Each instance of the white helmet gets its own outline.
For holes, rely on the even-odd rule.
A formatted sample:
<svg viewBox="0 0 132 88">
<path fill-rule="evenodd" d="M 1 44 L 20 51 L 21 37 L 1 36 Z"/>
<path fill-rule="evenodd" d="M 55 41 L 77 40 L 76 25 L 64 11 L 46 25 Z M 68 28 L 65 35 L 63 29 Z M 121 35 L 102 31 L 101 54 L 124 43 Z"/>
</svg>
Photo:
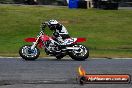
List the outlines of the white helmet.
<svg viewBox="0 0 132 88">
<path fill-rule="evenodd" d="M 55 25 L 59 23 L 55 20 L 51 20 L 47 23 L 49 23 L 49 25 Z"/>
<path fill-rule="evenodd" d="M 50 30 L 54 30 L 58 28 L 60 25 L 56 20 L 50 20 L 49 22 L 48 20 L 48 25 L 50 29 Z"/>
</svg>

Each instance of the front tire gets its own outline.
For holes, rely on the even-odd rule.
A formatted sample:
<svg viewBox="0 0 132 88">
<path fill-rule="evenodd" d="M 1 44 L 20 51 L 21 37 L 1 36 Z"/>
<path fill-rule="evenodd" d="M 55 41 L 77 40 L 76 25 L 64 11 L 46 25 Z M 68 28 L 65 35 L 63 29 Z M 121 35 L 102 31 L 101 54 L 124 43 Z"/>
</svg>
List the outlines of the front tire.
<svg viewBox="0 0 132 88">
<path fill-rule="evenodd" d="M 72 50 L 70 53 L 69 51 L 69 56 L 73 59 L 78 61 L 82 61 L 86 60 L 89 56 L 89 49 L 85 46 L 81 44 L 77 44 L 72 47 L 79 47 L 79 49 L 77 50 Z"/>
<path fill-rule="evenodd" d="M 36 47 L 32 50 L 31 49 L 31 45 L 26 45 L 22 46 L 19 50 L 19 55 L 24 59 L 29 61 L 34 60 L 35 60 L 39 57 L 40 53 L 39 49 Z"/>
</svg>

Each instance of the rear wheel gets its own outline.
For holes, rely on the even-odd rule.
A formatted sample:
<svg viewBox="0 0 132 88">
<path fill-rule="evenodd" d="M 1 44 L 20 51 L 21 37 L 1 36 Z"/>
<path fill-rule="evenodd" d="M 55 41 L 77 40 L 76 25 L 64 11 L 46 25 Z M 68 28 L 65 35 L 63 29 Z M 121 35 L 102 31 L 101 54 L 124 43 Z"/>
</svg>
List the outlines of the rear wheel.
<svg viewBox="0 0 132 88">
<path fill-rule="evenodd" d="M 34 60 L 38 58 L 40 54 L 40 52 L 38 48 L 36 46 L 35 48 L 31 50 L 31 45 L 25 45 L 21 47 L 19 51 L 20 56 L 24 59 L 27 60 Z"/>
<path fill-rule="evenodd" d="M 88 58 L 89 56 L 89 50 L 86 46 L 79 44 L 77 44 L 72 47 L 75 47 L 80 48 L 77 50 L 72 50 L 69 54 L 69 56 L 73 59 L 78 61 L 82 61 Z"/>
</svg>

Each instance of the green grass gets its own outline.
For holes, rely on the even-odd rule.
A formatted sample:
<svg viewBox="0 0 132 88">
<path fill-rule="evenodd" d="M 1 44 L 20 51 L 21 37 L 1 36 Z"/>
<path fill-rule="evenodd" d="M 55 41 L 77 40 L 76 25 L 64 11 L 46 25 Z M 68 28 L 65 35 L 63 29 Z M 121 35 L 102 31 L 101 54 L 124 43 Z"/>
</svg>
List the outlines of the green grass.
<svg viewBox="0 0 132 88">
<path fill-rule="evenodd" d="M 87 42 L 83 43 L 90 48 L 90 56 L 93 57 L 132 57 L 132 53 L 131 55 L 132 49 L 132 11 L 130 10 L 109 10 L 83 9 L 69 9 L 64 7 L 58 8 L 60 7 L 55 7 L 35 6 L 23 6 L 1 5 L 0 8 L 0 56 L 19 56 L 18 53 L 19 48 L 23 45 L 28 44 L 23 41 L 24 38 L 29 37 L 36 37 L 36 36 L 40 30 L 39 31 L 39 26 L 41 22 L 51 19 L 55 19 L 58 20 L 64 24 L 67 28 L 71 36 L 76 37 L 85 37 L 87 38 Z"/>
</svg>

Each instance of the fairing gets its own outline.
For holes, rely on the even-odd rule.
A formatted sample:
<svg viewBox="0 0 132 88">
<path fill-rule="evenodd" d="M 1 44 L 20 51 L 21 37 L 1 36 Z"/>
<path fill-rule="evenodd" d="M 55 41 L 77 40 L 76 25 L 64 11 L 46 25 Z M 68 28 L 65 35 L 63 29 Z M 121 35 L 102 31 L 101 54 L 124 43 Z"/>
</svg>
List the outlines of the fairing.
<svg viewBox="0 0 132 88">
<path fill-rule="evenodd" d="M 24 39 L 26 42 L 35 42 L 36 40 L 36 38 L 28 38 Z"/>
</svg>

